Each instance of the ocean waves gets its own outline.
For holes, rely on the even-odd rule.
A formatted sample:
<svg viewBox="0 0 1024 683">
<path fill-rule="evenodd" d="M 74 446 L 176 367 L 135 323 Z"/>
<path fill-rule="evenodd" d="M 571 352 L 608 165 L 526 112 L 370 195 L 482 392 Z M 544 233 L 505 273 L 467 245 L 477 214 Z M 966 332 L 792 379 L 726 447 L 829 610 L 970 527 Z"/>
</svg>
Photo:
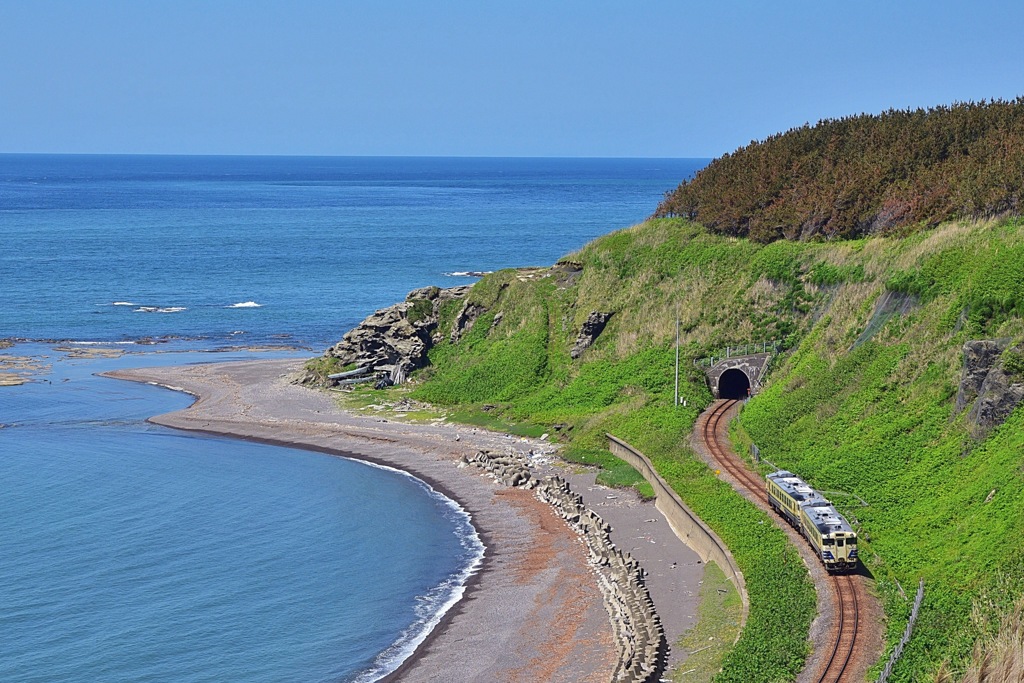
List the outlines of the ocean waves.
<svg viewBox="0 0 1024 683">
<path fill-rule="evenodd" d="M 469 513 L 456 502 L 435 490 L 427 483 L 404 471 L 373 463 L 366 463 L 372 467 L 388 470 L 408 477 L 414 481 L 432 498 L 441 505 L 443 516 L 453 527 L 461 548 L 462 566 L 428 591 L 416 597 L 415 612 L 416 620 L 400 634 L 399 638 L 375 658 L 372 665 L 354 679 L 354 683 L 372 683 L 392 672 L 414 653 L 449 611 L 463 596 L 467 582 L 481 567 L 486 549 L 471 521 Z"/>
<path fill-rule="evenodd" d="M 178 306 L 163 307 L 153 306 L 140 306 L 132 310 L 133 312 L 142 313 L 177 313 L 187 311 L 188 307 Z"/>
<path fill-rule="evenodd" d="M 127 308 L 131 308 L 132 312 L 143 313 L 177 313 L 187 311 L 191 307 L 200 307 L 230 309 L 249 309 L 262 308 L 263 304 L 250 300 L 227 304 L 211 303 L 203 304 L 197 304 L 189 306 L 179 305 L 158 305 L 140 304 L 130 301 L 125 300 L 123 301 L 115 301 L 108 304 L 97 304 L 97 306 L 107 306 Z"/>
<path fill-rule="evenodd" d="M 375 680 L 404 661 L 461 596 L 465 580 L 478 568 L 483 549 L 465 511 L 413 477 L 331 456 L 233 440 L 199 438 L 149 427 L 142 417 L 186 402 L 180 395 L 92 376 L 94 370 L 128 362 L 117 358 L 87 365 L 56 363 L 53 383 L 30 386 L 41 404 L 62 404 L 46 421 L 28 420 L 34 409 L 12 415 L 21 428 L 2 430 L 5 475 L 12 492 L 0 502 L 0 513 L 19 524 L 19 535 L 0 538 L 0 551 L 12 560 L 0 590 L 9 636 L 0 643 L 0 680 L 101 680 L 119 683 L 141 680 L 242 681 L 265 683 L 286 680 Z"/>
<path fill-rule="evenodd" d="M 442 276 L 447 277 L 471 277 L 480 278 L 492 273 L 494 271 L 454 271 L 452 272 L 446 272 L 442 273 Z"/>
</svg>

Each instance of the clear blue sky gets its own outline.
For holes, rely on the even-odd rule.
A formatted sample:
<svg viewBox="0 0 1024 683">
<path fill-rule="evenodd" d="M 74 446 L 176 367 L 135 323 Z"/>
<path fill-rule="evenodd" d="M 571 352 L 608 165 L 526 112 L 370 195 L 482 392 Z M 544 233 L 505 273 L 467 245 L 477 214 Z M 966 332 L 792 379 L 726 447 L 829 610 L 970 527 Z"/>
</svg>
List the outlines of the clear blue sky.
<svg viewBox="0 0 1024 683">
<path fill-rule="evenodd" d="M 259 2 L 0 0 L 0 152 L 388 155 L 712 157 L 790 127 L 828 117 L 1024 94 L 1024 3 L 1009 1 L 741 1 L 713 0 L 465 1 Z"/>
</svg>

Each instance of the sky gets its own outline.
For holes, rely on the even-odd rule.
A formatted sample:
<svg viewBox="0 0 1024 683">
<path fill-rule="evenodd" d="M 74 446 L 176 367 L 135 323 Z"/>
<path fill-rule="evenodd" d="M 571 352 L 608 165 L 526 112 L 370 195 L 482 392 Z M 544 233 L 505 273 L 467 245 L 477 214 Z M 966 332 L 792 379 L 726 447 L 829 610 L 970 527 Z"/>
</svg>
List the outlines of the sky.
<svg viewBox="0 0 1024 683">
<path fill-rule="evenodd" d="M 191 0 L 105 1 L 0 0 L 0 153 L 67 153 L 620 157 L 715 157 L 780 131 L 830 117 L 1024 95 L 1024 3 L 986 0 L 789 1 L 669 0 L 362 1 L 295 2 Z"/>
</svg>

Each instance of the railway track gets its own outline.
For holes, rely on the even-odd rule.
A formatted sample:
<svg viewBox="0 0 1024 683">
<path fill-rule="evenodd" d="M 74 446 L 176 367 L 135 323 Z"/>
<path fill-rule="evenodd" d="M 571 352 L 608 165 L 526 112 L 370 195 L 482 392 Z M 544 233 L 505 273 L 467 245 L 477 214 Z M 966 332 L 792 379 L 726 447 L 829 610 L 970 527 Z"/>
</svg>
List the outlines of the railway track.
<svg viewBox="0 0 1024 683">
<path fill-rule="evenodd" d="M 818 664 L 820 677 L 813 679 L 818 683 L 846 683 L 857 679 L 854 673 L 855 651 L 857 647 L 857 637 L 861 627 L 859 616 L 859 597 L 862 587 L 859 580 L 853 575 L 829 575 L 829 584 L 833 592 L 836 608 L 836 615 L 831 646 L 828 651 L 827 661 Z M 741 459 L 726 444 L 726 426 L 725 417 L 738 400 L 718 400 L 710 408 L 700 428 L 703 440 L 717 467 L 726 472 L 784 529 L 791 528 L 787 521 L 773 511 L 768 498 L 763 478 L 749 470 Z"/>
<path fill-rule="evenodd" d="M 765 488 L 764 482 L 760 476 L 748 470 L 742 461 L 729 451 L 732 449 L 725 446 L 725 417 L 738 400 L 719 400 L 713 405 L 707 418 L 704 422 L 702 429 L 703 438 L 707 447 L 719 468 L 727 472 L 760 503 L 762 508 L 770 510 L 770 505 Z"/>
<path fill-rule="evenodd" d="M 853 653 L 859 627 L 858 587 L 851 575 L 832 576 L 833 587 L 838 605 L 838 617 L 834 645 L 824 671 L 817 680 L 818 683 L 840 683 L 844 678 Z"/>
</svg>

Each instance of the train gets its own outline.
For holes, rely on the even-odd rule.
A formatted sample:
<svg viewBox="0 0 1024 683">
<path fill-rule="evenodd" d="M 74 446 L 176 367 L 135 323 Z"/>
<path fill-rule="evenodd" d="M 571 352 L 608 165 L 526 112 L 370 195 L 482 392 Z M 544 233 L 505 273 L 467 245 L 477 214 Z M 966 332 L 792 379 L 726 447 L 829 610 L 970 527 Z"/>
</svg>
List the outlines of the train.
<svg viewBox="0 0 1024 683">
<path fill-rule="evenodd" d="M 842 573 L 854 570 L 858 567 L 857 535 L 848 522 L 825 497 L 799 477 L 786 470 L 780 470 L 766 476 L 767 496 L 772 507 L 804 536 L 829 572 Z"/>
</svg>

